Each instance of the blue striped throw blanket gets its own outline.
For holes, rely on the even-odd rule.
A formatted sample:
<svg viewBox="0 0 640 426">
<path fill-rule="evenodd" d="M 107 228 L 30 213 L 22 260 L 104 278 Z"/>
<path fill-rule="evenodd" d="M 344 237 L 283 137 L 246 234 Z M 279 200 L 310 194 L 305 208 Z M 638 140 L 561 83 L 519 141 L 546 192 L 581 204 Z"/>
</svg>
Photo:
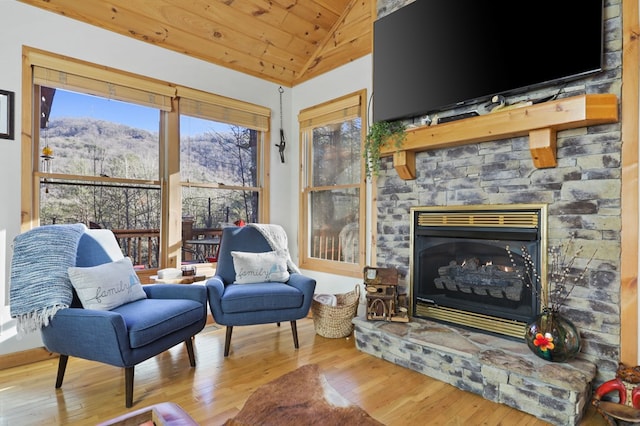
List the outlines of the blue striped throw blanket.
<svg viewBox="0 0 640 426">
<path fill-rule="evenodd" d="M 83 224 L 73 224 L 71 225 L 47 225 L 34 228 L 19 235 L 14 239 L 10 281 L 10 312 L 12 318 L 16 318 L 18 335 L 38 331 L 42 326 L 46 326 L 58 310 L 69 307 L 73 297 L 73 289 L 68 274 L 68 268 L 75 265 L 78 244 L 87 227 Z"/>
</svg>

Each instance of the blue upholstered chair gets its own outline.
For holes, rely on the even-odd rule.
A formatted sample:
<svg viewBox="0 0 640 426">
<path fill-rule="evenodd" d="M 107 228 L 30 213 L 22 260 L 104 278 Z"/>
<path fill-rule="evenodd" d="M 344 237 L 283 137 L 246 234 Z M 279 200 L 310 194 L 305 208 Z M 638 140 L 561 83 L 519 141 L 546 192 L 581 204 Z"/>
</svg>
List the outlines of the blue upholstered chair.
<svg viewBox="0 0 640 426">
<path fill-rule="evenodd" d="M 61 388 L 69 355 L 124 368 L 126 408 L 133 405 L 134 366 L 180 343 L 185 342 L 191 366 L 195 368 L 195 358 L 192 337 L 204 328 L 207 316 L 206 288 L 201 285 L 158 284 L 142 286 L 147 297 L 107 310 L 95 310 L 83 308 L 75 290 L 71 307 L 60 310 L 54 315 L 48 326 L 42 327 L 41 332 L 44 344 L 49 351 L 60 354 L 56 388 Z M 88 230 L 81 237 L 77 248 L 76 267 L 87 267 L 100 265 L 122 259 L 123 255 L 113 233 L 109 230 Z"/>
<path fill-rule="evenodd" d="M 252 226 L 224 228 L 219 253 L 215 276 L 209 279 L 206 283 L 210 308 L 215 322 L 226 327 L 224 357 L 228 356 L 233 327 L 238 326 L 275 323 L 290 321 L 295 349 L 299 348 L 296 321 L 306 316 L 309 311 L 316 285 L 316 281 L 299 273 L 291 272 L 287 282 L 259 282 L 247 284 L 236 284 L 236 272 L 231 251 L 255 253 L 269 252 L 274 250 L 261 232 Z"/>
</svg>

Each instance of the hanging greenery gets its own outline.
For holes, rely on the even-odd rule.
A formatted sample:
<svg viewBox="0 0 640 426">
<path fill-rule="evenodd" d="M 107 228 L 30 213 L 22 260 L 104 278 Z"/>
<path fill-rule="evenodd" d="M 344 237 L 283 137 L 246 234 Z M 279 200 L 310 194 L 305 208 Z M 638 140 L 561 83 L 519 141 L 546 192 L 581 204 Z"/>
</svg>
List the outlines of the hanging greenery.
<svg viewBox="0 0 640 426">
<path fill-rule="evenodd" d="M 392 142 L 395 148 L 400 149 L 406 137 L 406 126 L 404 122 L 400 121 L 379 121 L 372 124 L 369 128 L 365 141 L 363 156 L 365 160 L 366 173 L 367 177 L 378 176 L 380 169 L 381 148 Z"/>
</svg>

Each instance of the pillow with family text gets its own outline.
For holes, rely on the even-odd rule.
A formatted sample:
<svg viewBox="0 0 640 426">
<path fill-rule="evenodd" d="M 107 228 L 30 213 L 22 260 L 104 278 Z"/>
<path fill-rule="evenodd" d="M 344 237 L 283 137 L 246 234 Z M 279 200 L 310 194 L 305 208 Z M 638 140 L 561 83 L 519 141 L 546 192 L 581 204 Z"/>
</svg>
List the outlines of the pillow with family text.
<svg viewBox="0 0 640 426">
<path fill-rule="evenodd" d="M 91 267 L 68 267 L 69 278 L 84 308 L 98 310 L 109 310 L 130 302 L 146 298 L 146 294 L 129 258 L 126 257 L 120 260 Z"/>
<path fill-rule="evenodd" d="M 287 282 L 290 276 L 287 267 L 287 258 L 284 252 L 275 251 L 258 253 L 234 251 L 231 251 L 236 277 L 235 283 L 242 284 L 265 282 Z"/>
</svg>

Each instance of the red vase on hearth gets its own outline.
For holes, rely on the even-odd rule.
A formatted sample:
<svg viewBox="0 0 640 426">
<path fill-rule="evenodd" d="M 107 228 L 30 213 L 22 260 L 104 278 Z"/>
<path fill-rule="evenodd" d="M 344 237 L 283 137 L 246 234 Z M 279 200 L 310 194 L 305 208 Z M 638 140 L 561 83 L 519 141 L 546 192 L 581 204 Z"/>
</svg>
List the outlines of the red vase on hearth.
<svg viewBox="0 0 640 426">
<path fill-rule="evenodd" d="M 581 347 L 581 342 L 579 333 L 573 323 L 558 312 L 545 310 L 526 326 L 525 335 L 525 340 L 533 353 L 545 360 L 555 362 L 565 362 L 570 360 L 576 356 L 579 352 Z"/>
</svg>

